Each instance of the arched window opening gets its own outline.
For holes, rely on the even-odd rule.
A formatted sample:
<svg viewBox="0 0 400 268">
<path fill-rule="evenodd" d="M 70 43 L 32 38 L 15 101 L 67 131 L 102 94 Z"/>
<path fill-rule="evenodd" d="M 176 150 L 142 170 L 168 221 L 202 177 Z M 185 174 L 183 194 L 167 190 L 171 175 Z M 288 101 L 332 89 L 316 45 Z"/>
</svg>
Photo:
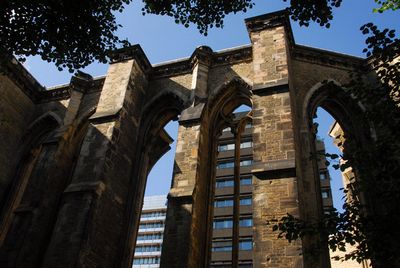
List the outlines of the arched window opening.
<svg viewBox="0 0 400 268">
<path fill-rule="evenodd" d="M 357 181 L 355 170 L 346 164 L 347 162 L 343 157 L 346 145 L 346 135 L 351 133 L 346 133 L 340 122 L 335 118 L 325 109 L 319 106 L 316 111 L 316 116 L 314 116 L 313 122 L 315 137 L 315 150 L 317 157 L 317 171 L 319 175 L 319 187 L 321 195 L 323 214 L 327 217 L 336 211 L 340 213 L 344 213 L 346 208 L 346 203 L 348 204 L 353 198 L 362 199 L 359 192 L 357 195 L 351 194 Z M 329 251 L 330 261 L 330 268 L 336 268 L 343 267 L 344 263 L 339 260 L 334 259 L 333 257 L 339 257 L 343 258 L 346 254 L 354 250 L 355 246 L 348 243 L 345 244 L 346 251 Z M 364 268 L 369 266 L 367 259 L 360 263 L 354 260 L 346 260 L 345 265 L 347 266 Z"/>
<path fill-rule="evenodd" d="M 143 267 L 143 265 L 149 265 L 155 267 L 160 264 L 162 247 L 167 209 L 167 195 L 170 190 L 173 170 L 177 136 L 178 136 L 178 122 L 170 120 L 161 131 L 164 136 L 173 143 L 169 145 L 171 149 L 167 152 L 155 163 L 147 177 L 145 191 L 136 241 L 135 251 L 133 259 L 133 267 Z"/>
<path fill-rule="evenodd" d="M 252 212 L 252 177 L 251 173 L 252 159 L 252 132 L 251 107 L 246 103 L 240 103 L 235 106 L 230 108 L 231 111 L 226 114 L 221 123 L 222 127 L 220 134 L 217 138 L 215 177 L 213 188 L 214 192 L 213 201 L 212 230 L 210 248 L 211 253 L 210 262 L 210 267 L 242 267 L 242 265 L 248 265 L 245 267 L 252 267 L 252 249 L 253 245 L 252 232 L 253 221 Z"/>
<path fill-rule="evenodd" d="M 316 151 L 318 159 L 318 168 L 321 187 L 321 192 L 324 212 L 328 212 L 334 208 L 339 211 L 343 211 L 344 200 L 343 197 L 343 190 L 344 186 L 341 173 L 339 168 L 342 152 L 337 141 L 331 136 L 336 135 L 336 130 L 340 129 L 343 134 L 343 131 L 339 124 L 327 111 L 320 107 L 317 109 L 316 118 L 312 121 L 318 126 L 316 136 Z M 333 154 L 334 159 L 328 156 Z M 335 157 L 337 154 L 338 158 Z"/>
<path fill-rule="evenodd" d="M 170 150 L 163 155 L 153 167 L 150 172 L 147 179 L 146 187 L 145 196 L 158 195 L 166 195 L 170 189 L 172 176 L 174 157 L 175 156 L 176 142 L 178 134 L 178 121 L 169 121 L 164 128 L 164 131 L 171 137 L 173 141 L 170 145 Z"/>
<path fill-rule="evenodd" d="M 25 213 L 16 213 L 23 199 L 23 197 L 29 184 L 37 184 L 36 180 L 41 177 L 41 166 L 44 166 L 46 161 L 49 161 L 44 156 L 47 152 L 48 148 L 43 149 L 43 144 L 47 138 L 51 137 L 54 132 L 53 132 L 59 125 L 60 121 L 58 117 L 51 112 L 49 112 L 36 119 L 31 125 L 22 139 L 24 142 L 21 147 L 21 157 L 13 180 L 7 189 L 8 195 L 0 206 L 0 215 L 2 220 L 0 222 L 0 247 L 7 239 L 11 240 L 15 240 L 13 232 L 22 232 L 22 230 L 17 228 L 12 228 L 12 225 L 19 223 L 18 217 Z"/>
<path fill-rule="evenodd" d="M 175 145 L 172 141 L 176 140 L 177 125 L 176 121 L 187 103 L 183 99 L 173 92 L 166 90 L 162 95 L 158 96 L 147 103 L 143 109 L 139 126 L 140 132 L 135 141 L 134 154 L 131 163 L 132 167 L 130 175 L 130 186 L 132 190 L 129 192 L 126 216 L 124 222 L 124 227 L 126 235 L 126 239 L 121 242 L 123 265 L 130 266 L 134 263 L 140 266 L 140 263 L 161 262 L 161 244 L 164 231 L 166 212 L 166 194 L 169 190 L 172 173 L 171 171 L 167 172 L 164 168 L 155 166 L 163 156 L 165 158 L 159 163 L 169 166 L 170 170 L 173 168 L 171 161 L 174 157 L 174 152 L 164 155 L 173 148 L 175 149 Z M 160 204 L 161 211 L 154 210 L 151 203 L 150 206 L 152 209 L 145 211 L 141 220 L 142 208 L 148 208 L 148 205 L 143 206 L 145 193 L 147 184 L 151 187 L 147 189 L 147 192 L 157 194 L 154 202 Z M 153 249 L 157 249 L 157 259 L 144 259 L 147 251 Z M 155 240 L 159 241 L 160 248 L 148 247 L 150 240 Z M 158 230 L 152 234 L 148 236 L 141 230 L 147 229 Z M 151 169 L 157 178 L 148 180 Z M 152 225 L 149 224 L 154 222 L 148 219 L 159 219 Z M 134 250 L 138 241 L 138 253 Z M 154 184 L 161 187 L 151 189 Z M 167 125 L 172 121 L 171 125 Z"/>
</svg>

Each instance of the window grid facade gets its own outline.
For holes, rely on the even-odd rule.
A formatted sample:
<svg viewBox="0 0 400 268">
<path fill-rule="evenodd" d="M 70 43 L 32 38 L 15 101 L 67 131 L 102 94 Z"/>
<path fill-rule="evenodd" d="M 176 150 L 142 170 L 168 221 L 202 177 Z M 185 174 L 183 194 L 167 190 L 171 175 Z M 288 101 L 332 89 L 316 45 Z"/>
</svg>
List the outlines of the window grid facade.
<svg viewBox="0 0 400 268">
<path fill-rule="evenodd" d="M 159 268 L 161 258 L 162 242 L 163 238 L 167 206 L 166 205 L 166 196 L 149 196 L 144 198 L 143 207 L 140 220 L 139 229 L 137 237 L 134 257 L 133 262 L 133 268 Z"/>
<path fill-rule="evenodd" d="M 210 267 L 232 267 L 233 234 L 234 220 L 233 210 L 235 194 L 234 196 L 234 189 L 235 145 L 235 139 L 230 127 L 224 128 L 219 139 L 217 156 L 215 186 L 213 225 L 212 241 L 210 244 L 211 257 L 210 262 Z M 251 174 L 252 158 L 252 123 L 246 123 L 240 138 L 240 159 L 239 163 L 240 167 L 240 188 L 239 201 L 238 244 L 239 256 L 238 261 L 239 267 L 252 267 L 253 260 L 252 253 L 253 248 L 252 231 L 253 224 L 252 211 L 252 187 L 253 179 Z M 234 115 L 237 119 L 244 116 L 248 113 L 239 113 Z"/>
</svg>

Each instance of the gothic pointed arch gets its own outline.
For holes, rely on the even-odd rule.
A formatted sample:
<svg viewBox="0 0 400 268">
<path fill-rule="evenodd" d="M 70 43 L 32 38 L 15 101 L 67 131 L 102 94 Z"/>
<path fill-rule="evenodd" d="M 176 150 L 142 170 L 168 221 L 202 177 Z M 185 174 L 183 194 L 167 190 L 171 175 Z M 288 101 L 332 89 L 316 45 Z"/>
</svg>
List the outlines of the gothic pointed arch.
<svg viewBox="0 0 400 268">
<path fill-rule="evenodd" d="M 20 158 L 18 168 L 15 172 L 14 178 L 8 189 L 6 199 L 1 202 L 1 215 L 0 219 L 2 219 L 0 226 L 1 233 L 0 240 L 0 245 L 1 247 L 8 233 L 14 217 L 14 213 L 18 206 L 19 206 L 23 196 L 32 174 L 40 159 L 40 155 L 42 154 L 42 144 L 51 138 L 55 131 L 61 124 L 61 119 L 54 113 L 50 111 L 38 117 L 30 124 L 22 138 L 22 143 L 19 154 L 20 154 Z"/>
<path fill-rule="evenodd" d="M 214 110 L 223 107 L 224 107 L 222 112 L 227 115 L 233 111 L 237 107 L 243 104 L 247 105 L 251 107 L 252 105 L 252 95 L 251 86 L 240 77 L 236 76 L 222 84 L 217 87 L 211 92 L 215 92 L 210 96 L 206 107 L 208 112 L 213 111 L 210 113 L 214 114 L 218 111 Z"/>
<path fill-rule="evenodd" d="M 251 86 L 239 77 L 235 77 L 219 86 L 214 90 L 203 110 L 200 125 L 200 138 L 198 158 L 198 164 L 195 189 L 193 195 L 193 211 L 192 232 L 191 237 L 195 237 L 200 238 L 190 243 L 189 256 L 189 266 L 192 267 L 208 267 L 210 263 L 210 255 L 212 235 L 213 209 L 213 202 L 215 178 L 215 172 L 218 138 L 222 130 L 228 124 L 233 122 L 232 112 L 241 105 L 246 105 L 252 108 L 252 95 Z"/>
<path fill-rule="evenodd" d="M 341 84 L 334 80 L 329 80 L 318 83 L 312 87 L 303 105 L 303 112 L 310 122 L 315 114 L 318 107 L 321 107 L 328 111 L 339 123 L 343 129 L 351 132 L 358 137 L 371 137 L 372 133 L 365 133 L 366 129 L 373 131 L 372 125 L 367 122 L 360 120 L 360 116 L 364 113 L 364 108 L 362 104 L 356 100 L 349 90 L 342 86 Z"/>
<path fill-rule="evenodd" d="M 136 238 L 136 232 L 139 222 L 141 206 L 138 207 L 137 204 L 142 204 L 145 190 L 147 177 L 153 166 L 166 152 L 170 150 L 170 145 L 173 140 L 164 129 L 165 125 L 172 120 L 177 120 L 182 111 L 187 105 L 188 101 L 181 95 L 169 90 L 166 90 L 151 99 L 143 108 L 141 120 L 139 123 L 140 133 L 137 144 L 140 146 L 136 148 L 135 156 L 136 162 L 131 164 L 136 167 L 132 172 L 130 186 L 135 191 L 131 191 L 128 200 L 127 218 L 124 224 L 125 232 L 128 234 L 122 242 L 121 248 L 124 248 L 123 260 L 130 265 L 132 265 L 134 249 Z"/>
<path fill-rule="evenodd" d="M 297 151 L 298 159 L 302 159 L 301 164 L 296 168 L 299 179 L 299 202 L 302 204 L 300 212 L 302 218 L 307 221 L 311 221 L 322 218 L 324 211 L 321 193 L 322 183 L 320 179 L 320 164 L 318 163 L 321 159 L 325 159 L 326 155 L 319 155 L 320 151 L 317 148 L 317 131 L 318 125 L 314 123 L 318 108 L 322 108 L 327 112 L 335 119 L 337 124 L 344 134 L 345 143 L 341 147 L 343 153 L 348 156 L 354 157 L 353 152 L 354 148 L 364 149 L 372 145 L 374 141 L 374 135 L 373 124 L 366 119 L 364 106 L 355 97 L 350 90 L 337 81 L 332 79 L 328 79 L 317 83 L 309 89 L 306 95 L 299 103 L 300 105 L 301 119 L 298 126 L 300 132 L 299 141 L 302 145 L 301 150 Z M 324 262 L 329 266 L 330 260 L 327 243 L 327 237 L 322 235 L 318 237 L 303 237 L 303 251 L 309 251 L 319 243 L 321 243 L 320 247 L 325 248 L 321 255 Z M 359 176 L 358 167 L 351 165 L 351 171 L 356 180 L 363 180 Z M 368 207 L 366 195 L 362 192 L 357 194 Z M 342 186 L 346 189 L 346 184 Z M 356 161 L 362 161 L 361 158 Z"/>
</svg>

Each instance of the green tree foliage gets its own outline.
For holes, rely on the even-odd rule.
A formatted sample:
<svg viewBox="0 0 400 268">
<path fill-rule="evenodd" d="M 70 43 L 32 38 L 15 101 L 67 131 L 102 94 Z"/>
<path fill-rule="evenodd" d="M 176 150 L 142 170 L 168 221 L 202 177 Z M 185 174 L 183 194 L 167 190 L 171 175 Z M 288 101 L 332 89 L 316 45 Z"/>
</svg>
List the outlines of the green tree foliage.
<svg viewBox="0 0 400 268">
<path fill-rule="evenodd" d="M 380 5 L 380 7 L 373 10 L 376 12 L 380 12 L 381 13 L 387 10 L 392 10 L 394 11 L 400 8 L 400 0 L 388 0 L 384 1 L 380 0 L 376 0 L 374 1 Z"/>
<path fill-rule="evenodd" d="M 114 32 L 121 26 L 116 23 L 115 12 L 122 12 L 125 4 L 129 4 L 131 0 L 108 1 L 98 0 L 83 1 L 75 0 L 1 0 L 0 5 L 0 34 L 1 46 L 8 52 L 21 58 L 36 55 L 40 55 L 43 60 L 50 62 L 54 62 L 59 69 L 67 68 L 71 71 L 86 66 L 94 61 L 107 62 L 107 52 L 121 46 L 129 45 L 128 41 L 118 39 Z"/>
</svg>

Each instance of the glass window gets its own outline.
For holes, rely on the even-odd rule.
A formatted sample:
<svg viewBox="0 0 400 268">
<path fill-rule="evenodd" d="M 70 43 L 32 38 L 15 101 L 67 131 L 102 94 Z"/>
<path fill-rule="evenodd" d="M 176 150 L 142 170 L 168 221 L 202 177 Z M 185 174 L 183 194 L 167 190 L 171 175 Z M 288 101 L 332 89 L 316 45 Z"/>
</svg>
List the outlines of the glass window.
<svg viewBox="0 0 400 268">
<path fill-rule="evenodd" d="M 239 226 L 242 227 L 251 227 L 253 226 L 253 222 L 252 217 L 242 217 L 244 218 L 240 218 Z"/>
<path fill-rule="evenodd" d="M 217 179 L 216 184 L 216 188 L 231 187 L 235 186 L 234 185 L 234 183 L 233 178 L 230 177 L 228 178 Z"/>
<path fill-rule="evenodd" d="M 250 122 L 245 125 L 245 129 L 248 129 L 252 128 L 252 123 Z"/>
<path fill-rule="evenodd" d="M 252 250 L 252 239 L 244 239 L 239 241 L 239 250 Z"/>
<path fill-rule="evenodd" d="M 240 148 L 242 149 L 247 148 L 251 148 L 253 145 L 252 141 L 245 141 L 247 142 L 243 142 L 240 144 Z"/>
<path fill-rule="evenodd" d="M 222 132 L 227 132 L 231 131 L 231 128 L 229 127 L 227 127 L 223 129 Z"/>
<path fill-rule="evenodd" d="M 217 169 L 223 169 L 230 168 L 234 168 L 234 161 L 230 161 L 226 162 L 221 162 L 217 163 Z M 248 166 L 252 165 L 253 161 L 254 160 L 249 159 L 247 160 L 241 160 L 240 162 L 240 166 Z"/>
<path fill-rule="evenodd" d="M 164 227 L 164 223 L 162 222 L 155 222 L 151 223 L 142 223 L 139 225 L 139 229 L 143 229 L 156 228 L 160 228 Z"/>
<path fill-rule="evenodd" d="M 325 199 L 329 198 L 330 194 L 329 195 L 329 190 L 324 190 L 320 193 L 322 194 L 322 198 Z"/>
<path fill-rule="evenodd" d="M 246 197 L 241 197 L 240 200 L 240 205 L 252 205 L 252 197 L 250 196 Z"/>
<path fill-rule="evenodd" d="M 218 241 L 212 242 L 212 251 L 215 252 L 219 252 L 232 251 L 232 241 L 230 240 L 226 240 L 228 241 Z"/>
<path fill-rule="evenodd" d="M 325 173 L 320 173 L 320 180 L 325 180 L 327 178 Z"/>
<path fill-rule="evenodd" d="M 241 177 L 240 180 L 240 184 L 243 185 L 251 185 L 252 183 L 252 176 L 244 176 L 246 177 Z"/>
<path fill-rule="evenodd" d="M 161 217 L 166 216 L 166 212 L 164 211 L 156 211 L 152 212 L 144 212 L 141 214 L 141 218 L 146 218 L 157 217 Z"/>
<path fill-rule="evenodd" d="M 160 262 L 160 258 L 156 257 L 151 257 L 153 258 L 135 258 L 133 262 L 133 264 L 139 264 L 137 265 L 144 264 L 159 264 Z"/>
<path fill-rule="evenodd" d="M 218 199 L 214 201 L 214 207 L 228 207 L 233 206 L 233 200 L 231 199 Z"/>
<path fill-rule="evenodd" d="M 213 228 L 216 229 L 220 229 L 231 228 L 233 227 L 233 223 L 232 219 L 218 219 L 214 220 L 213 224 Z"/>
<path fill-rule="evenodd" d="M 233 187 L 234 185 L 234 181 L 232 177 L 227 177 L 223 178 L 217 178 L 216 181 L 216 188 Z M 252 185 L 252 176 L 245 176 L 240 178 L 240 185 Z"/>
<path fill-rule="evenodd" d="M 222 144 L 218 146 L 218 150 L 219 152 L 223 151 L 234 150 L 235 148 L 235 144 Z"/>
<path fill-rule="evenodd" d="M 163 234 L 161 233 L 153 233 L 151 234 L 145 234 L 139 235 L 137 236 L 137 240 L 158 240 L 163 238 Z"/>
<path fill-rule="evenodd" d="M 240 166 L 248 166 L 252 165 L 253 160 L 241 160 L 240 162 Z"/>
<path fill-rule="evenodd" d="M 217 163 L 217 169 L 222 169 L 233 168 L 234 166 L 234 162 L 232 161 L 228 162 L 223 162 Z"/>
<path fill-rule="evenodd" d="M 140 246 L 136 247 L 135 252 L 156 252 L 161 251 L 161 246 L 159 245 L 150 245 L 146 246 Z"/>
</svg>

